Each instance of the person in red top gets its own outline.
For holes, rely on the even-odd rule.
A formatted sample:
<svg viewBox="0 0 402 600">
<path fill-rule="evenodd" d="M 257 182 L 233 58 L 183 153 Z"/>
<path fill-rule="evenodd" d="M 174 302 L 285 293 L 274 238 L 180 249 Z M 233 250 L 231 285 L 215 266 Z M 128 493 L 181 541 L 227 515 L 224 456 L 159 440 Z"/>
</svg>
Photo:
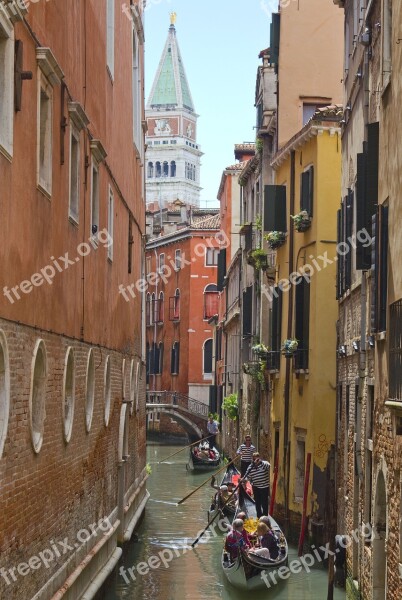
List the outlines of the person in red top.
<svg viewBox="0 0 402 600">
<path fill-rule="evenodd" d="M 239 554 L 239 550 L 245 550 L 251 547 L 247 532 L 244 529 L 244 522 L 240 519 L 235 519 L 232 525 L 232 529 L 229 533 L 226 538 L 225 545 L 225 550 L 229 553 L 232 562 L 237 558 Z"/>
</svg>

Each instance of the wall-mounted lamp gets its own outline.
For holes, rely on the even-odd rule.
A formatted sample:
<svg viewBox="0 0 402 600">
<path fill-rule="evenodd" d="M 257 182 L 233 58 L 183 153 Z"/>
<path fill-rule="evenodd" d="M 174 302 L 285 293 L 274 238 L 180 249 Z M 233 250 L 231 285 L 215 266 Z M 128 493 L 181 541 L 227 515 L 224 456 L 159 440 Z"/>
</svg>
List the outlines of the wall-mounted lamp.
<svg viewBox="0 0 402 600">
<path fill-rule="evenodd" d="M 352 346 L 355 352 L 358 352 L 360 349 L 360 341 L 358 340 L 356 340 L 352 342 Z"/>
<path fill-rule="evenodd" d="M 360 69 L 359 69 L 356 74 L 356 79 L 361 79 L 363 76 L 362 70 Z"/>
<path fill-rule="evenodd" d="M 368 342 L 368 344 L 370 348 L 374 348 L 375 344 L 375 339 L 373 335 L 369 335 L 367 340 Z"/>
<path fill-rule="evenodd" d="M 346 345 L 340 345 L 338 349 L 338 356 L 341 357 L 345 357 L 347 354 L 347 350 Z"/>
</svg>

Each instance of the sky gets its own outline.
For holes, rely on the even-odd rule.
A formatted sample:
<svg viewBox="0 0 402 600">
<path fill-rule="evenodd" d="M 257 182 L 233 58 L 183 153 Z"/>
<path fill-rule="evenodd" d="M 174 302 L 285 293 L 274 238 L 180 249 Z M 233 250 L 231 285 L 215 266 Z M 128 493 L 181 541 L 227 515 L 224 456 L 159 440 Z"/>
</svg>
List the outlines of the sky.
<svg viewBox="0 0 402 600">
<path fill-rule="evenodd" d="M 261 50 L 269 47 L 270 10 L 277 10 L 278 0 L 147 0 L 145 14 L 145 96 L 147 101 L 159 61 L 167 38 L 171 12 L 177 12 L 176 29 L 177 37 L 196 112 L 200 115 L 198 122 L 198 141 L 203 152 L 201 171 L 201 206 L 211 207 L 219 205 L 216 199 L 223 171 L 227 165 L 235 164 L 234 143 L 255 142 L 255 127 L 256 117 L 254 99 L 257 69 L 261 62 L 258 55 Z"/>
</svg>

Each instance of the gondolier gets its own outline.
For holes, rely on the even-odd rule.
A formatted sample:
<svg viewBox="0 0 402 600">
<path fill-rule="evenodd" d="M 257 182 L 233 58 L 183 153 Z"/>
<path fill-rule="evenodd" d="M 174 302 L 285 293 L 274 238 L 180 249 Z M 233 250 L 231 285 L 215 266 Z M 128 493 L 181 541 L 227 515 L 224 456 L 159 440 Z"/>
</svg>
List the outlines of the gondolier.
<svg viewBox="0 0 402 600">
<path fill-rule="evenodd" d="M 209 443 L 209 447 L 212 448 L 216 446 L 216 437 L 219 432 L 219 429 L 218 422 L 214 420 L 213 416 L 211 415 L 210 414 L 207 424 L 207 431 L 209 435 L 208 439 Z"/>
<path fill-rule="evenodd" d="M 247 435 L 243 444 L 242 443 L 235 454 L 240 455 L 241 459 L 241 477 L 245 477 L 244 476 L 248 467 L 251 465 L 252 461 L 253 453 L 257 451 L 255 447 L 251 441 L 251 436 Z"/>
<path fill-rule="evenodd" d="M 268 515 L 269 499 L 270 469 L 270 462 L 262 460 L 259 453 L 256 451 L 253 455 L 253 463 L 248 467 L 243 479 L 247 478 L 252 484 L 253 491 L 257 514 L 258 518 L 264 515 Z"/>
</svg>

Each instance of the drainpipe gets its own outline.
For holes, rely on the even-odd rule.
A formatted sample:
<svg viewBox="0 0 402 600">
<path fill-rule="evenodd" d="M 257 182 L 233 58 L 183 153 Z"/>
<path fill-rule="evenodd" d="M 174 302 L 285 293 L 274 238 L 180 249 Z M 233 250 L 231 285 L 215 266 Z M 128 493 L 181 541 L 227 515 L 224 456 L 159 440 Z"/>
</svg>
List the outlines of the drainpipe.
<svg viewBox="0 0 402 600">
<path fill-rule="evenodd" d="M 285 478 L 285 485 L 284 489 L 285 495 L 285 521 L 287 532 L 289 528 L 289 498 L 290 476 L 290 434 L 289 430 L 290 394 L 291 361 L 287 358 L 286 365 L 284 397 L 284 452 L 283 459 Z M 291 151 L 290 196 L 289 213 L 294 215 L 295 201 L 295 151 Z M 293 289 L 288 295 L 288 312 L 287 335 L 288 340 L 292 338 L 293 320 Z M 294 271 L 294 227 L 289 227 L 289 275 Z"/>
</svg>

